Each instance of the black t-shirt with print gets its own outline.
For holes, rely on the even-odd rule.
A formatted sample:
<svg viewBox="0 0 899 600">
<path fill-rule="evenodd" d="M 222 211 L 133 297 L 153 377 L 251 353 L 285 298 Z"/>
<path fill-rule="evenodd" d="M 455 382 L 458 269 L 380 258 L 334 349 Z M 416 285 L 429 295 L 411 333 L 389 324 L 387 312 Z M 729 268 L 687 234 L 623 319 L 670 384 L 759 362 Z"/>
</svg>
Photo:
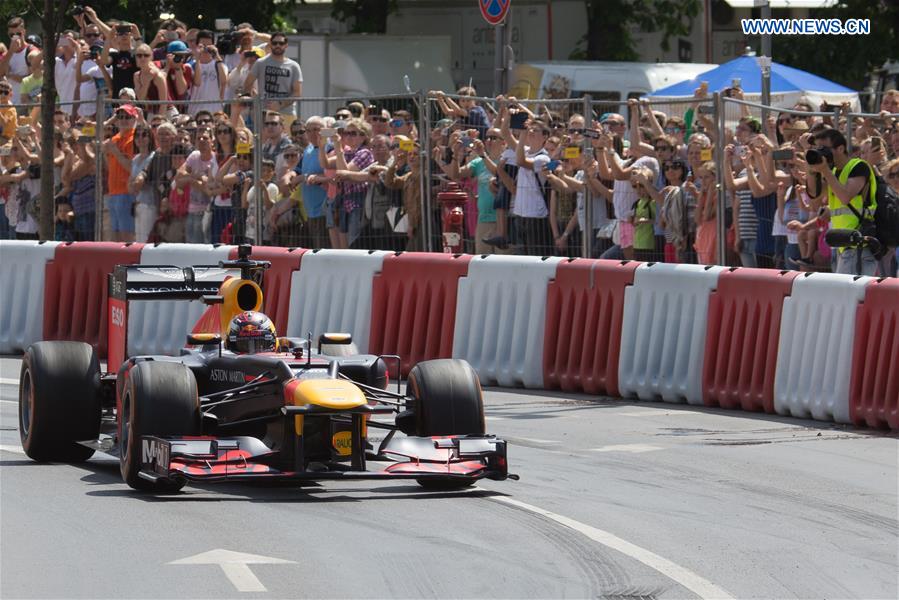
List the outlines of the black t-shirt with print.
<svg viewBox="0 0 899 600">
<path fill-rule="evenodd" d="M 134 54 L 130 51 L 115 51 L 111 50 L 110 54 L 112 69 L 113 97 L 118 98 L 121 89 L 127 87 L 134 88 L 134 73 L 138 71 Z"/>
</svg>

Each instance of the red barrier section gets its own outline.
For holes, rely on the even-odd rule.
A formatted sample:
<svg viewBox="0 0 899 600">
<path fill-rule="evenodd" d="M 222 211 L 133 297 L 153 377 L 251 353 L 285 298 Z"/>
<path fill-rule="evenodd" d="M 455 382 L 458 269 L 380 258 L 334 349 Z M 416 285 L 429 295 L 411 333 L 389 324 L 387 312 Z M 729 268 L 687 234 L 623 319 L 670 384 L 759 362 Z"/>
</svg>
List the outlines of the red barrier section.
<svg viewBox="0 0 899 600">
<path fill-rule="evenodd" d="M 292 273 L 300 268 L 301 256 L 307 249 L 253 246 L 252 259 L 257 260 L 266 260 L 272 263 L 270 268 L 266 271 L 261 285 L 264 297 L 262 311 L 273 320 L 279 335 L 283 335 L 287 331 Z M 236 259 L 238 250 L 236 246 L 231 252 L 230 259 Z"/>
<path fill-rule="evenodd" d="M 59 340 L 82 341 L 96 346 L 101 357 L 105 357 L 107 349 L 107 331 L 106 308 L 108 292 L 107 275 L 119 264 L 139 264 L 143 244 L 127 244 L 112 242 L 79 242 L 58 245 L 54 259 L 47 264 L 43 312 L 43 335 L 45 340 Z"/>
<path fill-rule="evenodd" d="M 720 274 L 717 288 L 710 297 L 703 370 L 703 400 L 705 405 L 773 413 L 774 385 L 783 301 L 791 293 L 793 281 L 799 272 L 746 268 L 733 268 Z"/>
<path fill-rule="evenodd" d="M 892 278 L 873 282 L 866 287 L 865 299 L 857 311 L 853 352 L 853 361 L 850 382 L 850 418 L 854 424 L 899 430 L 899 279 Z"/>
<path fill-rule="evenodd" d="M 389 255 L 384 259 L 382 271 L 373 278 L 371 324 L 368 352 L 375 354 L 399 354 L 402 358 L 402 371 L 405 376 L 418 361 L 452 356 L 458 284 L 458 279 L 467 275 L 470 255 L 429 254 L 425 253 L 403 253 L 398 255 Z M 393 376 L 393 365 L 388 361 Z"/>
<path fill-rule="evenodd" d="M 605 260 L 576 259 L 558 264 L 555 280 L 549 283 L 545 326 L 543 371 L 545 388 L 618 396 L 618 369 L 625 288 L 633 283 L 635 270 L 640 263 Z"/>
</svg>

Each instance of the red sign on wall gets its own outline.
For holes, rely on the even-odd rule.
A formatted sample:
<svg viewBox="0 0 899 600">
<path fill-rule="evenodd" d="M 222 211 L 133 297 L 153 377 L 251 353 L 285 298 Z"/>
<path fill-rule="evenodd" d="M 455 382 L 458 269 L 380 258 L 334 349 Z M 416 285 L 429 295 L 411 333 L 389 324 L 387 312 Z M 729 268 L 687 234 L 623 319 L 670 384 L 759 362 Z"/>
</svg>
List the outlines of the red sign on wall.
<svg viewBox="0 0 899 600">
<path fill-rule="evenodd" d="M 511 0 L 479 0 L 479 5 L 481 13 L 485 20 L 491 25 L 495 26 L 501 23 L 505 18 L 508 13 L 511 4 Z"/>
</svg>

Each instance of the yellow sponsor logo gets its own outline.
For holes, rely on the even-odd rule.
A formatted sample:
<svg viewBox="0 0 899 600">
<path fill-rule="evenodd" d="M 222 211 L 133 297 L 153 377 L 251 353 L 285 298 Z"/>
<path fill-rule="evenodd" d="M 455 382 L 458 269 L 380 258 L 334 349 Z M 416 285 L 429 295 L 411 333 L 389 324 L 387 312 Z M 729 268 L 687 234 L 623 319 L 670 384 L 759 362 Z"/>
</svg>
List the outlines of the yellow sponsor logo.
<svg viewBox="0 0 899 600">
<path fill-rule="evenodd" d="M 339 431 L 332 436 L 332 445 L 339 455 L 344 456 L 349 456 L 352 452 L 352 431 Z"/>
</svg>

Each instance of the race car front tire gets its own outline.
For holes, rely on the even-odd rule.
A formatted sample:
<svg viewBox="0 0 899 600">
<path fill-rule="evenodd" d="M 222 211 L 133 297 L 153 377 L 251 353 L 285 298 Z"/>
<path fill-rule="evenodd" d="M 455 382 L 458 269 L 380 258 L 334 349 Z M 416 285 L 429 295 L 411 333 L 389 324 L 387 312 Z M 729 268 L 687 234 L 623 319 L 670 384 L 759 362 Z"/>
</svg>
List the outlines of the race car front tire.
<svg viewBox="0 0 899 600">
<path fill-rule="evenodd" d="M 127 379 L 122 396 L 122 413 L 120 417 L 120 468 L 123 479 L 132 489 L 162 493 L 172 493 L 184 486 L 185 480 L 162 480 L 154 482 L 140 477 L 141 461 L 141 436 L 175 436 L 196 435 L 200 434 L 200 413 L 196 379 L 189 368 L 180 363 L 156 361 L 143 361 L 135 364 L 126 374 Z"/>
<path fill-rule="evenodd" d="M 86 343 L 65 341 L 45 341 L 32 344 L 23 357 L 19 385 L 19 423 L 21 442 L 26 455 L 37 461 L 82 462 L 94 455 L 94 450 L 77 442 L 98 440 L 100 424 L 100 369 L 98 357 L 93 347 Z"/>
<path fill-rule="evenodd" d="M 438 359 L 418 363 L 410 372 L 407 384 L 407 394 L 413 398 L 415 409 L 416 435 L 424 437 L 446 435 L 483 435 L 485 431 L 482 391 L 476 371 L 465 360 L 451 359 Z"/>
</svg>

